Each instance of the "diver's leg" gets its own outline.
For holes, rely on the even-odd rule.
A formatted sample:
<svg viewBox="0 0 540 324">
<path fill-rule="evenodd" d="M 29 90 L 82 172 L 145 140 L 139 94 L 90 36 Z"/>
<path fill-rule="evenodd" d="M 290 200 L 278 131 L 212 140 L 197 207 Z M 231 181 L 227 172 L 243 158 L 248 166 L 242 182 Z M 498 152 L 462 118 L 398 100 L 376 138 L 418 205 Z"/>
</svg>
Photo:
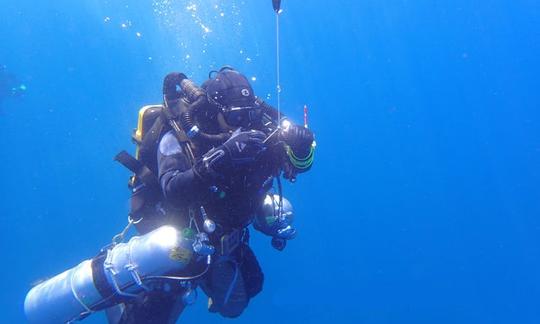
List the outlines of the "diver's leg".
<svg viewBox="0 0 540 324">
<path fill-rule="evenodd" d="M 227 259 L 222 259 L 213 264 L 203 285 L 203 289 L 209 298 L 209 303 L 208 308 L 210 312 L 217 312 L 226 317 L 231 318 L 238 317 L 248 305 L 249 299 L 247 295 L 242 275 L 239 264 L 235 260 Z"/>
<path fill-rule="evenodd" d="M 241 271 L 245 284 L 247 294 L 250 299 L 252 298 L 262 291 L 264 280 L 264 275 L 256 257 L 252 249 L 246 244 L 241 245 L 241 257 L 242 261 L 241 266 Z"/>
<path fill-rule="evenodd" d="M 209 297 L 209 311 L 214 312 L 218 312 L 225 317 L 238 317 L 248 305 L 250 299 L 260 292 L 262 289 L 264 278 L 262 271 L 254 254 L 247 244 L 242 244 L 231 256 L 223 257 L 215 262 L 211 267 L 204 281 L 201 285 L 204 291 Z"/>
</svg>

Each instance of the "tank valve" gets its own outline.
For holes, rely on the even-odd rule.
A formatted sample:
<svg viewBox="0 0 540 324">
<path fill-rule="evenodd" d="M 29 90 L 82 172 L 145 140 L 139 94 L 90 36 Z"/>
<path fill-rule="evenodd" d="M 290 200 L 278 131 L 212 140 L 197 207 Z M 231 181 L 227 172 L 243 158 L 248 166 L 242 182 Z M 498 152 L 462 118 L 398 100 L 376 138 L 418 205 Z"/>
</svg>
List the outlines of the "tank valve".
<svg viewBox="0 0 540 324">
<path fill-rule="evenodd" d="M 211 220 L 208 216 L 204 207 L 202 206 L 201 205 L 200 210 L 203 220 L 203 228 L 206 233 L 210 234 L 214 232 L 216 228 L 216 226 L 215 222 Z"/>
</svg>

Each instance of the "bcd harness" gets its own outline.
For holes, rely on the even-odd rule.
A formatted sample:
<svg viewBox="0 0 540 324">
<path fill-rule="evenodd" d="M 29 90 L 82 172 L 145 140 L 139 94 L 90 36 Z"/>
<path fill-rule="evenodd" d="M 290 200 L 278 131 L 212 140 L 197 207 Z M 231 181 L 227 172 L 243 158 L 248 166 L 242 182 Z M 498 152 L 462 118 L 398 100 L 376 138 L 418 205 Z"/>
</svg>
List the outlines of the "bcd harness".
<svg viewBox="0 0 540 324">
<path fill-rule="evenodd" d="M 132 139 L 136 146 L 136 150 L 135 157 L 124 150 L 119 153 L 113 158 L 133 173 L 129 180 L 128 185 L 134 195 L 144 188 L 147 192 L 142 199 L 147 201 L 141 202 L 132 202 L 132 208 L 130 215 L 134 220 L 139 219 L 142 215 L 132 215 L 138 208 L 134 205 L 139 205 L 145 203 L 155 203 L 164 198 L 159 183 L 156 153 L 162 136 L 171 129 L 186 154 L 189 162 L 192 166 L 196 160 L 189 140 L 185 133 L 175 120 L 175 116 L 167 105 L 163 105 L 149 105 L 143 107 L 139 110 L 137 128 L 133 130 Z"/>
<path fill-rule="evenodd" d="M 165 199 L 158 180 L 156 154 L 161 138 L 166 132 L 172 129 L 182 148 L 187 153 L 188 161 L 192 166 L 195 162 L 194 150 L 190 141 L 183 130 L 176 121 L 174 115 L 167 105 L 149 105 L 141 108 L 139 112 L 137 127 L 133 132 L 132 138 L 137 147 L 135 157 L 123 150 L 113 158 L 134 173 L 129 179 L 128 186 L 132 192 L 130 217 L 136 222 L 144 217 L 145 210 L 141 205 L 155 205 Z M 222 233 L 219 246 L 221 254 L 225 255 L 236 249 L 246 232 L 238 229 L 227 233 Z M 207 218 L 201 206 L 203 220 Z M 190 219 L 194 211 L 190 210 Z"/>
</svg>

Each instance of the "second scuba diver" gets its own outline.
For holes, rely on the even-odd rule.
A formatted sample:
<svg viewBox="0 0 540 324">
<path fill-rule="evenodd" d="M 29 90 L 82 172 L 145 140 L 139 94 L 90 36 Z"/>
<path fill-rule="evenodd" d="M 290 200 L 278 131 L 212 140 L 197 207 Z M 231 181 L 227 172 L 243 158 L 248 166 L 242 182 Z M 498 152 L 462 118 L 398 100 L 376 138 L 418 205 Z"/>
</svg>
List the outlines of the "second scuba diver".
<svg viewBox="0 0 540 324">
<path fill-rule="evenodd" d="M 0 65 L 0 104 L 5 99 L 10 98 L 14 98 L 21 97 L 25 93 L 27 89 L 25 84 L 21 83 L 13 74 L 9 73 L 5 65 Z"/>
<path fill-rule="evenodd" d="M 108 311 L 110 323 L 130 324 L 139 323 L 175 323 L 191 297 L 189 293 L 199 286 L 208 297 L 208 310 L 230 318 L 238 317 L 248 305 L 249 301 L 262 290 L 264 275 L 249 244 L 249 225 L 253 223 L 255 228 L 272 238 L 272 246 L 282 251 L 287 241 L 295 237 L 296 231 L 292 226 L 292 211 L 289 203 L 281 194 L 280 176 L 293 181 L 298 174 L 310 169 L 313 161 L 314 135 L 307 127 L 295 125 L 273 108 L 256 97 L 247 78 L 236 70 L 226 67 L 216 72 L 199 88 L 181 73 L 171 73 L 164 80 L 164 105 L 147 109 L 140 113 L 139 127 L 134 137 L 138 145 L 137 159 L 124 152 L 116 158 L 135 173 L 130 182 L 132 193 L 132 216 L 140 233 L 147 233 L 163 225 L 174 225 L 188 235 L 198 232 L 204 237 L 194 249 L 196 255 L 213 255 L 211 265 L 206 265 L 193 256 L 189 270 L 194 279 L 186 283 L 168 282 L 157 283 L 139 299 L 129 300 Z M 278 217 L 267 217 L 278 211 Z"/>
</svg>

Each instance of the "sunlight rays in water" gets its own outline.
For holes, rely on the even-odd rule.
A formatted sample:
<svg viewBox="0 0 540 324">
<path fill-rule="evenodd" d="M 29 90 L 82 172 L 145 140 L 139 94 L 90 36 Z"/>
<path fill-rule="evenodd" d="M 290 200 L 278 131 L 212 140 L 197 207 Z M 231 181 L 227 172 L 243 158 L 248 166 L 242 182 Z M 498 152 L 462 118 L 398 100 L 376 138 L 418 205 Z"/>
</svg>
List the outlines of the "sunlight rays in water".
<svg viewBox="0 0 540 324">
<path fill-rule="evenodd" d="M 238 48 L 235 51 L 234 46 L 240 44 L 244 28 L 242 14 L 245 1 L 200 0 L 196 1 L 166 0 L 154 0 L 152 4 L 154 16 L 165 31 L 172 34 L 184 54 L 178 56 L 184 65 L 192 65 L 195 57 L 201 57 L 205 64 L 209 64 L 211 68 L 218 68 L 221 63 L 218 56 L 225 51 L 234 51 L 242 56 L 245 63 L 251 63 L 254 55 L 248 55 L 244 49 Z"/>
<path fill-rule="evenodd" d="M 219 69 L 223 64 L 230 64 L 245 71 L 256 67 L 261 61 L 260 48 L 268 39 L 261 37 L 258 14 L 250 3 L 243 0 L 156 0 L 146 3 L 134 4 L 124 0 L 116 2 L 103 0 L 96 11 L 103 25 L 112 33 L 118 31 L 128 45 L 136 42 L 148 49 L 147 62 L 156 66 L 167 66 L 180 69 L 189 76 L 206 75 L 209 70 Z M 250 80 L 254 82 L 259 79 L 259 75 L 250 75 Z"/>
</svg>

